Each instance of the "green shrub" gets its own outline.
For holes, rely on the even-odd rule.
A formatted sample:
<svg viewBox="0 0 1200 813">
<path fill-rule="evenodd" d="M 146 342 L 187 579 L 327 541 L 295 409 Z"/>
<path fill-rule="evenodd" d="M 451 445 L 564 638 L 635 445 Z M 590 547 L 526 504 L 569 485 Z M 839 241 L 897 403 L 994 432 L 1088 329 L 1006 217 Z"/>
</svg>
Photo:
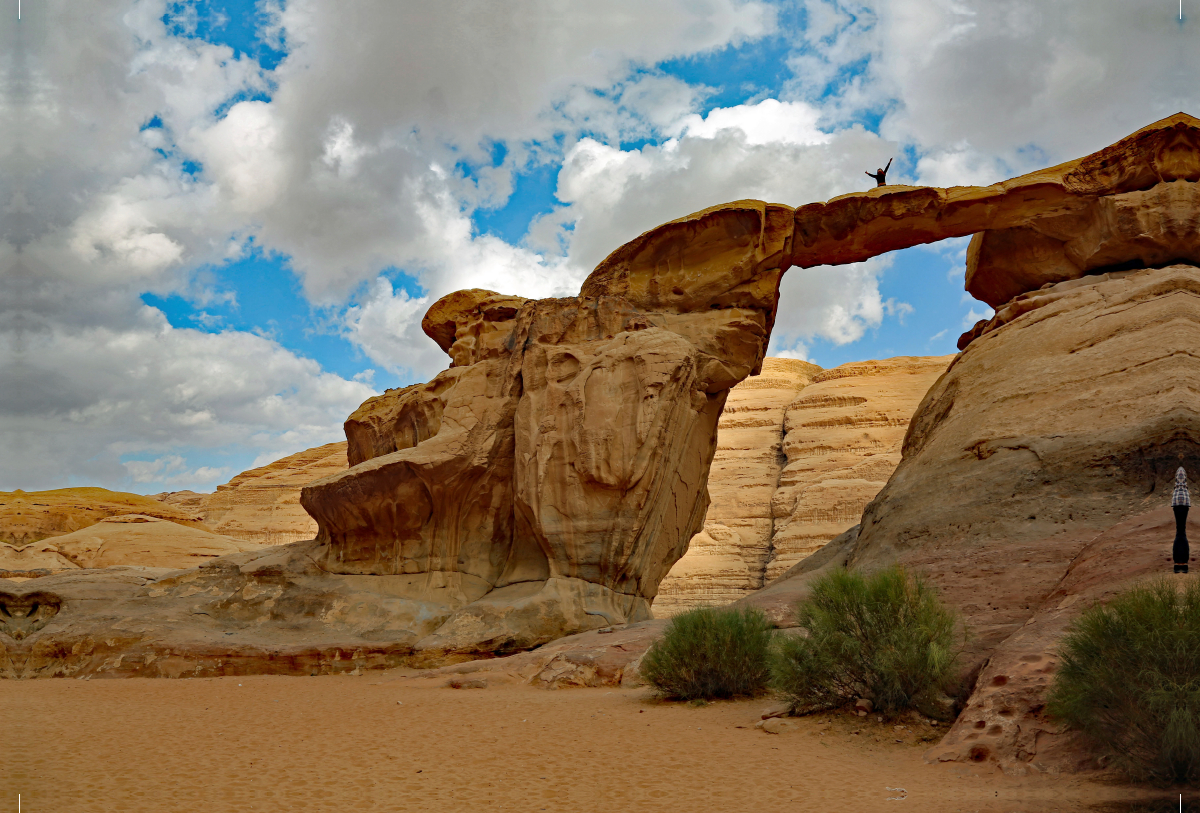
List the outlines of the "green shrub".
<svg viewBox="0 0 1200 813">
<path fill-rule="evenodd" d="M 761 611 L 751 608 L 742 610 L 702 608 L 683 613 L 672 618 L 662 638 L 653 644 L 642 659 L 639 672 L 662 697 L 683 700 L 723 698 L 757 694 L 765 690 L 769 677 L 769 655 L 773 626 Z"/>
<path fill-rule="evenodd" d="M 783 638 L 773 660 L 773 685 L 790 704 L 794 713 L 805 713 L 840 706 L 861 697 L 871 699 L 876 709 L 889 715 L 910 707 L 943 719 L 950 713 L 944 694 L 955 678 L 959 636 L 957 614 L 943 605 L 929 585 L 895 566 L 866 575 L 839 569 L 815 581 L 809 598 L 797 605 L 797 617 L 802 637 Z"/>
<path fill-rule="evenodd" d="M 1200 584 L 1191 581 L 1182 591 L 1166 580 L 1133 588 L 1105 605 L 1092 606 L 1070 627 L 1059 651 L 1060 662 L 1048 700 L 1047 711 L 1078 730 L 1100 750 L 1134 778 L 1162 781 L 1195 781 L 1200 779 Z"/>
</svg>

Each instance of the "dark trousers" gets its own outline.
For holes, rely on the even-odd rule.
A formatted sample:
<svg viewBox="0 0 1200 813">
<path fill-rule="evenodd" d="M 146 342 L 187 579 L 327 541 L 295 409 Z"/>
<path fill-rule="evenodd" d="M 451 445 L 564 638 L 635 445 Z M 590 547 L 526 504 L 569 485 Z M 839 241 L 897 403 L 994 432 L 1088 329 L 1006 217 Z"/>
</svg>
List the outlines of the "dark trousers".
<svg viewBox="0 0 1200 813">
<path fill-rule="evenodd" d="M 1189 506 L 1173 506 L 1176 524 L 1176 533 L 1173 546 L 1174 573 L 1187 573 L 1190 553 L 1189 545 L 1186 534 L 1186 520 Z"/>
</svg>

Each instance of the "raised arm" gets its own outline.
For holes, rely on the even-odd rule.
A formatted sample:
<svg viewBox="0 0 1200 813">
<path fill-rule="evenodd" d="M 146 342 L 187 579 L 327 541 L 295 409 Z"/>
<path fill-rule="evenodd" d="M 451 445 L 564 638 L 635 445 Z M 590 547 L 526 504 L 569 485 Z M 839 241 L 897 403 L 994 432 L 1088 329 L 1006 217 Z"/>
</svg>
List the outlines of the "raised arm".
<svg viewBox="0 0 1200 813">
<path fill-rule="evenodd" d="M 894 157 L 893 158 L 889 158 L 889 160 L 887 164 L 884 169 L 885 174 L 890 168 L 890 166 Z"/>
</svg>

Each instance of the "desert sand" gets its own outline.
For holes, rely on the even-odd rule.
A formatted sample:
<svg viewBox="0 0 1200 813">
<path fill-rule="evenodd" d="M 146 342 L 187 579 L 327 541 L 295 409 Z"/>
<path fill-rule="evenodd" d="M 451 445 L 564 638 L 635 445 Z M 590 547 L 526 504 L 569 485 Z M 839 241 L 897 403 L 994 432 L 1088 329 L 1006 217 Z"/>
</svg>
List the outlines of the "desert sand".
<svg viewBox="0 0 1200 813">
<path fill-rule="evenodd" d="M 19 792 L 24 813 L 104 811 L 561 811 L 857 811 L 1078 811 L 1125 794 L 1122 788 L 1077 777 L 1007 777 L 992 765 L 925 765 L 921 756 L 934 729 L 909 722 L 909 731 L 847 715 L 795 719 L 791 731 L 774 735 L 755 728 L 769 699 L 716 702 L 701 707 L 656 701 L 647 689 L 546 689 L 498 684 L 497 674 L 484 689 L 445 689 L 445 678 L 392 671 L 355 676 L 290 677 L 258 676 L 184 680 L 0 681 L 0 713 L 9 746 L 0 750 L 0 798 L 15 811 Z"/>
</svg>

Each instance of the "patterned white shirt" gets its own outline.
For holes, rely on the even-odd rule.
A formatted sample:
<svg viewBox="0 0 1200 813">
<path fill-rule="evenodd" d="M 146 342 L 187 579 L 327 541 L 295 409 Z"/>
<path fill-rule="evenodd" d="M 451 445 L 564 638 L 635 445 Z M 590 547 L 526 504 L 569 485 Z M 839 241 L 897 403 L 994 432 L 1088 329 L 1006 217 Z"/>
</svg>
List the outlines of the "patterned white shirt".
<svg viewBox="0 0 1200 813">
<path fill-rule="evenodd" d="M 1190 497 L 1185 469 L 1178 467 L 1176 474 L 1176 479 L 1171 504 L 1173 506 L 1190 506 Z"/>
</svg>

